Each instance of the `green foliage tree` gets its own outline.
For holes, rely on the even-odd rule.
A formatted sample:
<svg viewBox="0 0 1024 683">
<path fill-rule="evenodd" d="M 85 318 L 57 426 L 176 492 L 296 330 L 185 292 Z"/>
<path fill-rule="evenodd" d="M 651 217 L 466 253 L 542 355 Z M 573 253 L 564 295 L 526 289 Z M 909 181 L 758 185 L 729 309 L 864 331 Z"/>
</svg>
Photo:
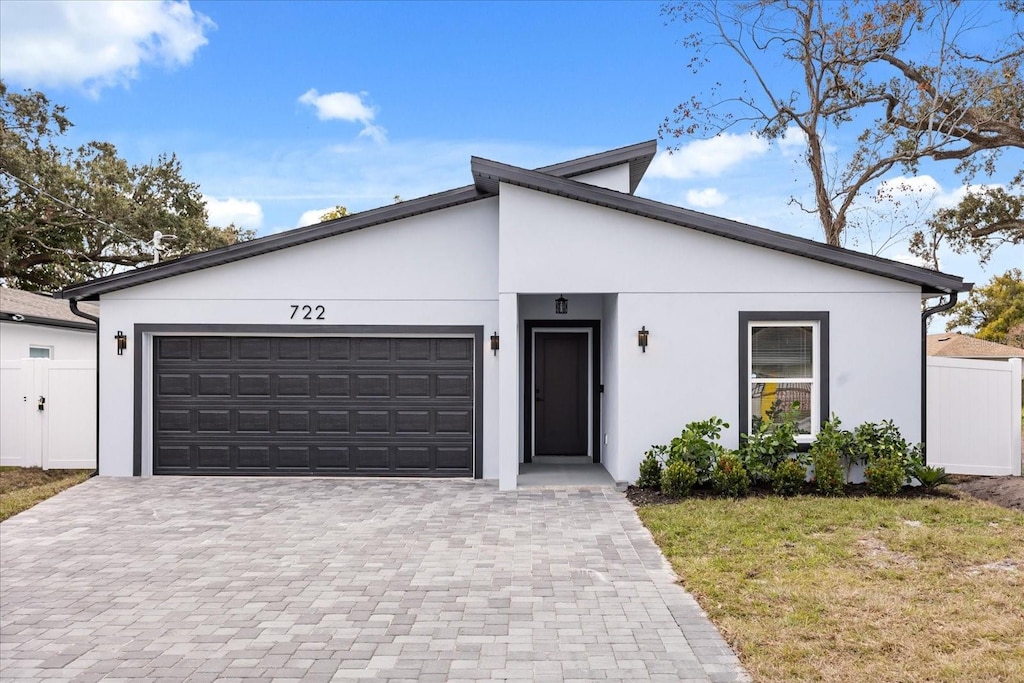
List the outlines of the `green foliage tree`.
<svg viewBox="0 0 1024 683">
<path fill-rule="evenodd" d="M 327 211 L 320 215 L 320 222 L 324 222 L 341 218 L 348 216 L 350 214 L 347 208 L 341 205 L 336 205 L 334 208 Z"/>
<path fill-rule="evenodd" d="M 253 238 L 253 232 L 232 226 L 211 227 L 199 186 L 183 178 L 180 161 L 173 155 L 162 155 L 150 164 L 132 165 L 120 157 L 112 143 L 93 141 L 71 150 L 60 142 L 72 125 L 63 106 L 53 103 L 40 91 L 13 92 L 0 80 L 0 278 L 10 287 L 53 291 L 77 282 L 150 262 L 153 256 L 149 244 L 155 230 L 175 237 L 164 258 L 202 251 Z"/>
<path fill-rule="evenodd" d="M 842 245 L 860 194 L 898 168 L 913 173 L 923 160 L 954 161 L 966 180 L 981 172 L 993 174 L 1002 149 L 1024 147 L 1024 36 L 1019 29 L 1022 0 L 1004 0 L 997 8 L 1002 16 L 983 24 L 972 4 L 946 0 L 842 0 L 801 0 L 729 2 L 684 0 L 665 5 L 663 13 L 692 31 L 680 41 L 691 57 L 687 67 L 695 73 L 718 67 L 727 54 L 736 58 L 752 78 L 727 81 L 678 105 L 660 128 L 662 138 L 706 138 L 738 128 L 772 141 L 797 133 L 805 139 L 804 157 L 814 201 L 793 203 L 818 218 L 827 244 Z M 840 142 L 856 140 L 849 154 Z M 974 49 L 982 32 L 981 53 Z"/>
<path fill-rule="evenodd" d="M 959 303 L 951 309 L 951 317 L 946 326 L 947 331 L 962 329 L 972 333 L 978 338 L 999 343 L 1007 343 L 1014 344 L 1019 338 L 1019 333 L 1014 334 L 1024 323 L 1024 281 L 1021 269 L 1015 268 L 994 277 L 988 284 L 974 289 L 965 300 Z"/>
<path fill-rule="evenodd" d="M 1024 244 L 1024 194 L 1013 191 L 1024 186 L 1024 172 L 1020 172 L 1009 189 L 1001 187 L 987 187 L 967 193 L 961 201 L 955 206 L 937 211 L 927 222 L 925 228 L 917 230 L 911 235 L 909 251 L 923 258 L 935 269 L 939 269 L 939 247 L 944 244 L 957 253 L 973 252 L 978 255 L 981 264 L 985 264 L 990 258 L 994 250 L 1003 244 Z"/>
</svg>

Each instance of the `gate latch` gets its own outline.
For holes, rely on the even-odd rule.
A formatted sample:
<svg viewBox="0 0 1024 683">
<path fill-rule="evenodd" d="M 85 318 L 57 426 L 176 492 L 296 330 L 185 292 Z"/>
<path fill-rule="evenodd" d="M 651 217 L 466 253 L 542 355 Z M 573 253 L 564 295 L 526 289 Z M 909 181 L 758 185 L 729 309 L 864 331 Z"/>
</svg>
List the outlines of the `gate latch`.
<svg viewBox="0 0 1024 683">
<path fill-rule="evenodd" d="M 46 398 L 43 396 L 39 396 L 37 407 L 39 411 L 43 411 L 45 410 L 45 406 Z"/>
</svg>

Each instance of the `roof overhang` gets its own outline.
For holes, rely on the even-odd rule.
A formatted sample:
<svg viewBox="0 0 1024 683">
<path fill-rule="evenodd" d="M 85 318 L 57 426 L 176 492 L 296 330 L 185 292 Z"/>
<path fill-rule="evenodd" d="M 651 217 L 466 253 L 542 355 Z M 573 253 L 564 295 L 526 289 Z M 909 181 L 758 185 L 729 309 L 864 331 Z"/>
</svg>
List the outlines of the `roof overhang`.
<svg viewBox="0 0 1024 683">
<path fill-rule="evenodd" d="M 76 330 L 95 332 L 97 328 L 95 324 L 83 321 L 81 322 L 62 320 L 37 316 L 28 315 L 4 312 L 0 312 L 0 322 L 8 322 L 16 324 L 45 326 Z"/>
</svg>

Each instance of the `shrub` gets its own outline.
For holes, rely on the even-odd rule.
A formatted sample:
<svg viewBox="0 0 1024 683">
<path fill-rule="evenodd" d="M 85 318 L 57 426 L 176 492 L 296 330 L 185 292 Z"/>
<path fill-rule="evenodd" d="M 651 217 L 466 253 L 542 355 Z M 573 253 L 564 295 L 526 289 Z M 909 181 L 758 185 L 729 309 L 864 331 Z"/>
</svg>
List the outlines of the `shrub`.
<svg viewBox="0 0 1024 683">
<path fill-rule="evenodd" d="M 724 453 L 718 460 L 711 476 L 711 485 L 717 493 L 734 497 L 740 497 L 746 494 L 749 489 L 750 481 L 746 470 L 738 454 L 732 453 Z"/>
<path fill-rule="evenodd" d="M 811 459 L 814 470 L 813 482 L 818 493 L 827 496 L 838 496 L 843 494 L 845 480 L 843 463 L 839 452 L 834 450 L 821 450 L 816 452 L 812 450 Z"/>
<path fill-rule="evenodd" d="M 878 423 L 863 423 L 854 432 L 853 447 L 857 461 L 866 463 L 865 474 L 869 489 L 878 495 L 895 495 L 923 463 L 920 444 L 911 446 L 902 436 L 899 430 L 891 420 Z"/>
<path fill-rule="evenodd" d="M 791 496 L 797 494 L 805 484 L 807 471 L 806 466 L 793 459 L 786 459 L 777 466 L 772 475 L 772 488 L 775 493 L 785 496 Z"/>
<path fill-rule="evenodd" d="M 901 457 L 897 454 L 882 456 L 877 456 L 870 461 L 864 472 L 869 490 L 877 496 L 895 496 L 907 481 L 907 477 Z"/>
<path fill-rule="evenodd" d="M 932 467 L 920 462 L 914 469 L 913 477 L 917 479 L 924 488 L 929 489 L 933 489 L 941 485 L 949 482 L 949 476 L 943 467 Z"/>
<path fill-rule="evenodd" d="M 829 421 L 823 423 L 810 449 L 810 456 L 814 471 L 814 484 L 820 494 L 828 496 L 843 495 L 845 481 L 844 470 L 849 461 L 850 453 L 853 442 L 853 434 L 846 430 L 841 429 L 841 421 L 834 414 Z"/>
<path fill-rule="evenodd" d="M 652 448 L 646 452 L 645 457 L 640 464 L 639 469 L 639 476 L 635 484 L 641 488 L 656 489 L 660 489 L 663 467 L 662 463 L 656 453 L 656 449 Z"/>
<path fill-rule="evenodd" d="M 724 452 L 724 448 L 717 442 L 720 438 L 722 428 L 730 426 L 719 418 L 713 416 L 707 420 L 690 422 L 684 428 L 680 435 L 672 440 L 667 448 L 668 453 L 667 464 L 678 461 L 691 463 L 697 475 L 697 482 L 702 485 L 708 483 L 712 471 L 719 456 Z"/>
<path fill-rule="evenodd" d="M 771 484 L 773 472 L 781 463 L 797 450 L 796 434 L 799 415 L 799 403 L 794 402 L 790 409 L 778 413 L 774 405 L 771 412 L 777 416 L 778 421 L 757 419 L 751 434 L 741 435 L 741 445 L 739 453 L 743 464 L 751 480 L 757 484 Z"/>
<path fill-rule="evenodd" d="M 661 490 L 664 494 L 675 497 L 685 497 L 690 493 L 698 478 L 696 470 L 692 463 L 679 460 L 669 462 L 661 476 Z"/>
</svg>

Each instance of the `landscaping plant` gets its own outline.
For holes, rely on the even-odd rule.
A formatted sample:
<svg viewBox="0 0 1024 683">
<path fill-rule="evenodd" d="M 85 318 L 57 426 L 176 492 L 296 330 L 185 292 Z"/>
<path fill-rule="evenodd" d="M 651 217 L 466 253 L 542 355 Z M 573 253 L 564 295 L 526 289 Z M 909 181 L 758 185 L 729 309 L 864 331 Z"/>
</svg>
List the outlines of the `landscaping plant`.
<svg viewBox="0 0 1024 683">
<path fill-rule="evenodd" d="M 723 427 L 728 429 L 729 425 L 719 418 L 714 416 L 707 420 L 690 422 L 686 425 L 680 435 L 672 440 L 668 447 L 667 464 L 678 461 L 691 463 L 697 475 L 697 483 L 703 485 L 708 483 L 717 460 L 725 450 L 718 442 Z"/>
<path fill-rule="evenodd" d="M 744 496 L 749 491 L 750 480 L 741 458 L 735 453 L 730 452 L 719 457 L 711 476 L 711 484 L 714 491 L 719 494 L 738 498 Z"/>
<path fill-rule="evenodd" d="M 854 434 L 841 428 L 841 421 L 833 414 L 830 420 L 823 423 L 810 449 L 810 457 L 814 472 L 813 480 L 818 493 L 827 496 L 836 496 L 844 494 L 845 471 L 844 461 L 848 462 Z"/>
<path fill-rule="evenodd" d="M 807 470 L 805 465 L 795 459 L 786 459 L 777 466 L 772 474 L 772 490 L 779 495 L 790 496 L 799 493 L 806 481 Z"/>
<path fill-rule="evenodd" d="M 697 471 L 692 463 L 679 460 L 672 460 L 665 468 L 661 480 L 661 491 L 666 495 L 676 497 L 684 497 L 688 495 L 697 481 Z"/>
<path fill-rule="evenodd" d="M 660 448 L 664 450 L 664 446 L 655 446 L 646 452 L 645 457 L 640 463 L 639 472 L 639 476 L 636 483 L 637 487 L 658 490 L 661 486 L 663 470 L 662 458 L 659 458 L 658 449 Z"/>
<path fill-rule="evenodd" d="M 924 488 L 929 489 L 933 489 L 941 485 L 949 482 L 949 476 L 943 467 L 932 467 L 922 463 L 918 463 L 915 467 L 913 473 L 913 477 L 917 479 Z"/>
<path fill-rule="evenodd" d="M 794 402 L 790 408 L 777 414 L 777 420 L 755 419 L 752 433 L 741 435 L 741 446 L 739 452 L 742 463 L 752 482 L 759 485 L 767 485 L 772 482 L 774 472 L 779 465 L 797 451 L 797 424 L 799 417 L 799 403 Z M 773 406 L 772 412 L 775 413 L 777 406 Z"/>
<path fill-rule="evenodd" d="M 888 496 L 895 495 L 910 479 L 919 466 L 923 464 L 920 444 L 911 446 L 902 436 L 899 430 L 890 419 L 879 423 L 865 423 L 855 428 L 853 441 L 854 459 L 867 465 L 864 472 L 869 490 L 877 495 Z"/>
</svg>

